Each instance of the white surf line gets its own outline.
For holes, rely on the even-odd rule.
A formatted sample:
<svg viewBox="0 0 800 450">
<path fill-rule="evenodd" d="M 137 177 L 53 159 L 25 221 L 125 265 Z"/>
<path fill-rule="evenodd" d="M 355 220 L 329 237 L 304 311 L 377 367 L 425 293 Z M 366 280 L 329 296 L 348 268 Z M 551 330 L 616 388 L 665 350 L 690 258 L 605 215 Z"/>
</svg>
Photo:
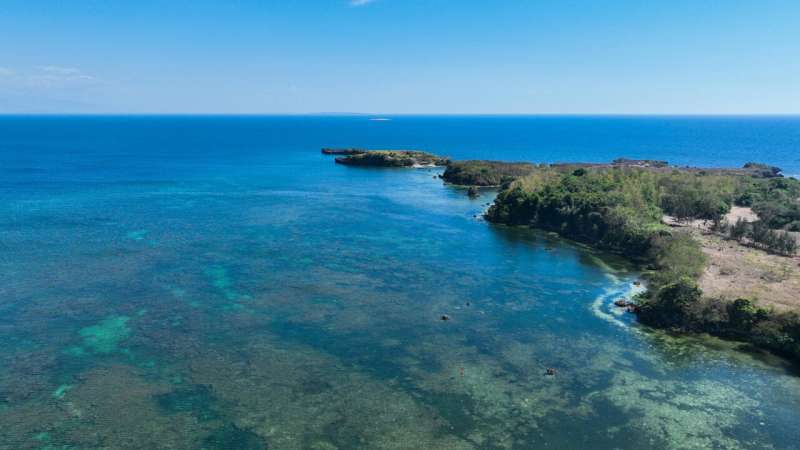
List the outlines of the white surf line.
<svg viewBox="0 0 800 450">
<path fill-rule="evenodd" d="M 608 299 L 615 296 L 619 296 L 620 292 L 621 291 L 610 288 L 605 290 L 604 294 L 599 295 L 594 301 L 591 306 L 593 314 L 597 317 L 608 322 L 626 329 L 628 328 L 626 324 L 609 313 L 604 311 L 603 308 L 606 304 Z"/>
<path fill-rule="evenodd" d="M 646 289 L 642 286 L 634 286 L 630 280 L 621 280 L 613 274 L 606 274 L 606 276 L 615 286 L 605 289 L 604 293 L 598 296 L 591 305 L 592 312 L 597 317 L 608 322 L 626 329 L 630 329 L 630 326 L 618 318 L 614 313 L 608 312 L 612 308 L 618 308 L 612 304 L 615 299 L 622 297 L 630 301 L 636 295 Z M 620 309 L 620 315 L 624 311 Z"/>
</svg>

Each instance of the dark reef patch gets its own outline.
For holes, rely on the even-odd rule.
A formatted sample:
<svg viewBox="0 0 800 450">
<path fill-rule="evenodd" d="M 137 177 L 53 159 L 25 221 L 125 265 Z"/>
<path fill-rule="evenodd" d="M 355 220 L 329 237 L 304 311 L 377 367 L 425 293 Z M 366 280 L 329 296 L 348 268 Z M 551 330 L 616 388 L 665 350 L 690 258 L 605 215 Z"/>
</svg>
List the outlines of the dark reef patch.
<svg viewBox="0 0 800 450">
<path fill-rule="evenodd" d="M 269 448 L 267 442 L 257 434 L 247 430 L 240 428 L 234 424 L 228 424 L 216 430 L 204 439 L 202 447 L 203 450 L 264 450 Z"/>
<path fill-rule="evenodd" d="M 159 406 L 164 412 L 169 414 L 190 413 L 196 416 L 199 420 L 204 421 L 214 420 L 219 418 L 219 414 L 215 411 L 214 407 L 216 400 L 212 390 L 209 386 L 196 384 L 156 396 L 156 400 Z"/>
</svg>

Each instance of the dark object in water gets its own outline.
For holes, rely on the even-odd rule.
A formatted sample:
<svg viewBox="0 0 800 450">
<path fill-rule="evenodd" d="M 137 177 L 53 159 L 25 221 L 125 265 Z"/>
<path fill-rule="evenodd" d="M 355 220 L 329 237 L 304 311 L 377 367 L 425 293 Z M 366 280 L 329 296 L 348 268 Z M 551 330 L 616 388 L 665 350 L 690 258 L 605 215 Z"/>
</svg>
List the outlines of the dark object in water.
<svg viewBox="0 0 800 450">
<path fill-rule="evenodd" d="M 467 193 L 470 198 L 476 198 L 480 196 L 478 189 L 476 186 L 470 186 L 468 189 Z"/>
<path fill-rule="evenodd" d="M 166 414 L 170 415 L 184 413 L 190 413 L 200 421 L 205 422 L 218 419 L 219 417 L 216 411 L 216 399 L 212 387 L 207 385 L 199 384 L 195 384 L 182 387 L 176 390 L 157 395 L 155 399 L 159 408 Z"/>
<path fill-rule="evenodd" d="M 638 286 L 642 285 L 641 284 L 641 282 L 637 280 L 638 281 L 634 281 L 633 284 L 633 285 Z"/>
<path fill-rule="evenodd" d="M 443 315 L 441 315 L 440 320 L 445 321 L 446 321 L 450 320 L 450 316 L 445 314 Z"/>
<path fill-rule="evenodd" d="M 545 374 L 545 375 L 550 376 L 555 376 L 557 372 L 558 371 L 554 368 L 547 368 Z"/>
<path fill-rule="evenodd" d="M 627 307 L 629 304 L 626 299 L 622 298 L 615 301 L 614 300 L 614 305 L 618 307 Z"/>
<path fill-rule="evenodd" d="M 466 304 L 464 304 L 468 307 L 471 306 L 471 302 L 466 302 Z"/>
</svg>

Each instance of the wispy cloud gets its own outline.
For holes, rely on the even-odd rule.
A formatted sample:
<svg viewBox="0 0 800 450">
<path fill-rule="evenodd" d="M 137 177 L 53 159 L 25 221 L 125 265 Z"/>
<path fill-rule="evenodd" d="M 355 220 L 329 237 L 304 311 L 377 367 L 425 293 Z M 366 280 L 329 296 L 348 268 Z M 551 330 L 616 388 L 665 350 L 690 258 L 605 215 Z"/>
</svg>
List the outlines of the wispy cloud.
<svg viewBox="0 0 800 450">
<path fill-rule="evenodd" d="M 8 68 L 0 67 L 0 76 L 3 81 L 2 83 L 7 87 L 26 89 L 37 89 L 66 88 L 85 87 L 99 84 L 100 80 L 94 76 L 86 73 L 79 69 L 74 67 L 68 67 L 49 65 L 36 67 L 34 70 L 19 72 Z"/>
<path fill-rule="evenodd" d="M 27 80 L 31 83 L 39 87 L 58 87 L 81 86 L 89 84 L 93 84 L 98 81 L 96 77 L 85 73 L 79 69 L 74 67 L 66 67 L 49 65 L 47 66 L 41 66 L 37 68 L 38 71 L 27 76 Z"/>
<path fill-rule="evenodd" d="M 22 112 L 97 111 L 104 102 L 103 89 L 108 83 L 76 67 L 67 66 L 44 65 L 31 68 L 12 68 L 0 67 L 0 113 L 7 112 Z"/>
<path fill-rule="evenodd" d="M 81 70 L 73 67 L 67 67 L 48 65 L 46 66 L 39 66 L 38 69 L 43 72 L 54 74 L 67 76 L 80 74 Z"/>
<path fill-rule="evenodd" d="M 350 0 L 348 4 L 352 7 L 356 7 L 365 6 L 375 2 L 376 0 Z"/>
</svg>

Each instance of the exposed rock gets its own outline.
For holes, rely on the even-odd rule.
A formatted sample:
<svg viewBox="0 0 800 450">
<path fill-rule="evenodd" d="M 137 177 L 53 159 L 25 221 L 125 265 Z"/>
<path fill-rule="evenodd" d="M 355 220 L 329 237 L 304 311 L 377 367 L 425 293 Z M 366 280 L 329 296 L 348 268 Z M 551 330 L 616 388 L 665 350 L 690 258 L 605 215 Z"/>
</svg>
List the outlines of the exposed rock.
<svg viewBox="0 0 800 450">
<path fill-rule="evenodd" d="M 752 171 L 752 175 L 756 177 L 769 178 L 780 177 L 782 171 L 779 167 L 771 166 L 766 164 L 753 162 L 748 162 L 742 168 Z"/>
<path fill-rule="evenodd" d="M 668 166 L 670 164 L 666 161 L 658 160 L 640 160 L 624 158 L 617 158 L 611 163 L 615 166 L 634 167 L 657 168 L 663 168 Z"/>
</svg>

